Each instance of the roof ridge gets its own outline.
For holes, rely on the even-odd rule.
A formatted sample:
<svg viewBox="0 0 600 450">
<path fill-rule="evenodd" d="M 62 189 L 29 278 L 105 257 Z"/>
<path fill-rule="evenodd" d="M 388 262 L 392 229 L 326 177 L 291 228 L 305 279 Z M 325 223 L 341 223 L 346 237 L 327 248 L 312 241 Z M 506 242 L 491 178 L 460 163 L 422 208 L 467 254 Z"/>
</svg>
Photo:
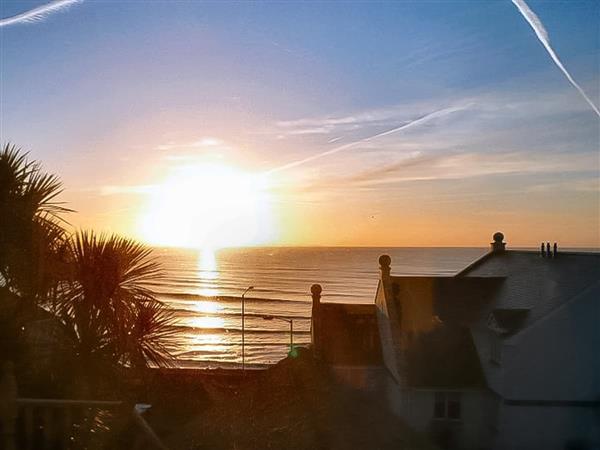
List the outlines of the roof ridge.
<svg viewBox="0 0 600 450">
<path fill-rule="evenodd" d="M 489 251 L 475 260 L 464 268 L 455 274 L 454 277 L 461 277 L 486 260 L 492 256 L 490 255 L 496 254 L 492 251 Z"/>
</svg>

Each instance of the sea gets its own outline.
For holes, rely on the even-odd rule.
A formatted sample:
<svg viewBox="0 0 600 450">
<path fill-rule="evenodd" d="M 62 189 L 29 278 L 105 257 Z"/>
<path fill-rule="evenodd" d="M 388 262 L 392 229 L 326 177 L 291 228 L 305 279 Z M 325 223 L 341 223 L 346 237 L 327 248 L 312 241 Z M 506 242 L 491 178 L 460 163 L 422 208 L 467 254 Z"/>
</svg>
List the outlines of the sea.
<svg viewBox="0 0 600 450">
<path fill-rule="evenodd" d="M 378 257 L 387 253 L 392 259 L 392 275 L 452 275 L 485 253 L 487 248 L 339 248 L 275 247 L 208 250 L 172 249 L 156 248 L 153 253 L 161 264 L 165 275 L 160 284 L 154 287 L 158 298 L 173 310 L 177 332 L 172 351 L 176 358 L 175 365 L 181 368 L 238 368 L 242 362 L 242 295 L 247 288 L 252 287 L 244 296 L 244 335 L 243 358 L 247 368 L 261 368 L 285 358 L 289 351 L 291 340 L 294 346 L 302 346 L 310 343 L 311 284 L 319 283 L 323 289 L 321 302 L 373 303 L 379 276 Z"/>
</svg>

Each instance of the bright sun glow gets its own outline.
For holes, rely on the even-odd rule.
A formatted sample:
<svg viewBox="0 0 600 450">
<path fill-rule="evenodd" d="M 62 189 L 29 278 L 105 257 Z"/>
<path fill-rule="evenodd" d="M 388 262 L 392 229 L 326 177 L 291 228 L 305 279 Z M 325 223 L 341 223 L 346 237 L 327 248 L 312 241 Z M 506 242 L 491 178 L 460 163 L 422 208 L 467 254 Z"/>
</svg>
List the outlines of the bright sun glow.
<svg viewBox="0 0 600 450">
<path fill-rule="evenodd" d="M 143 239 L 153 245 L 210 249 L 261 244 L 271 242 L 273 238 L 273 227 L 271 218 L 270 203 L 265 178 L 243 172 L 227 166 L 216 164 L 199 164 L 178 168 L 161 184 L 152 189 L 147 207 L 140 220 L 139 227 Z"/>
</svg>

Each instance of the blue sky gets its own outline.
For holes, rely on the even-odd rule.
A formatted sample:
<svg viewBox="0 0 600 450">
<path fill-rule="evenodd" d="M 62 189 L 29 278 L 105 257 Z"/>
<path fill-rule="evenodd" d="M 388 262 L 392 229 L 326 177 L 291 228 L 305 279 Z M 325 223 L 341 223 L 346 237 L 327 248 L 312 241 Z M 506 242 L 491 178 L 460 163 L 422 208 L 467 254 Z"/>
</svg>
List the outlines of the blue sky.
<svg viewBox="0 0 600 450">
<path fill-rule="evenodd" d="M 251 172 L 265 172 L 400 126 L 442 109 L 452 111 L 400 132 L 367 141 L 279 172 L 271 182 L 272 200 L 279 231 L 272 243 L 354 245 L 485 245 L 489 235 L 499 227 L 519 245 L 537 245 L 538 240 L 558 240 L 575 245 L 599 245 L 599 122 L 596 114 L 560 72 L 524 18 L 510 1 L 360 2 L 123 2 L 87 0 L 34 22 L 1 27 L 1 141 L 18 143 L 63 177 L 67 190 L 65 196 L 79 212 L 81 224 L 136 235 L 137 207 L 147 201 L 139 187 L 151 185 L 183 161 L 217 159 Z M 599 104 L 600 3 L 593 1 L 528 1 L 548 32 L 551 44 L 568 70 L 595 104 Z M 0 17 L 7 18 L 45 3 L 1 1 Z M 443 234 L 436 230 L 442 220 L 447 226 Z"/>
</svg>

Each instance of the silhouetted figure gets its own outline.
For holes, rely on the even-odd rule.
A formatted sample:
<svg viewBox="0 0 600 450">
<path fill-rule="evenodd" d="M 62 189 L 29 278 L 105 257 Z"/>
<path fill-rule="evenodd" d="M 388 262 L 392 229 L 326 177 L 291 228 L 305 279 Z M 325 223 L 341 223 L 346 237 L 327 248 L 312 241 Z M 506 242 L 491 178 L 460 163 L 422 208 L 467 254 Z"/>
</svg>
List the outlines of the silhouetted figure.
<svg viewBox="0 0 600 450">
<path fill-rule="evenodd" d="M 549 258 L 550 257 L 552 256 L 551 253 L 551 249 L 550 244 L 548 241 L 546 244 L 546 252 Z"/>
<path fill-rule="evenodd" d="M 557 256 L 557 244 L 558 243 L 554 242 L 553 247 L 553 257 L 556 258 Z"/>
<path fill-rule="evenodd" d="M 545 251 L 545 246 L 543 242 L 541 244 L 541 256 L 544 257 L 546 256 Z"/>
</svg>

